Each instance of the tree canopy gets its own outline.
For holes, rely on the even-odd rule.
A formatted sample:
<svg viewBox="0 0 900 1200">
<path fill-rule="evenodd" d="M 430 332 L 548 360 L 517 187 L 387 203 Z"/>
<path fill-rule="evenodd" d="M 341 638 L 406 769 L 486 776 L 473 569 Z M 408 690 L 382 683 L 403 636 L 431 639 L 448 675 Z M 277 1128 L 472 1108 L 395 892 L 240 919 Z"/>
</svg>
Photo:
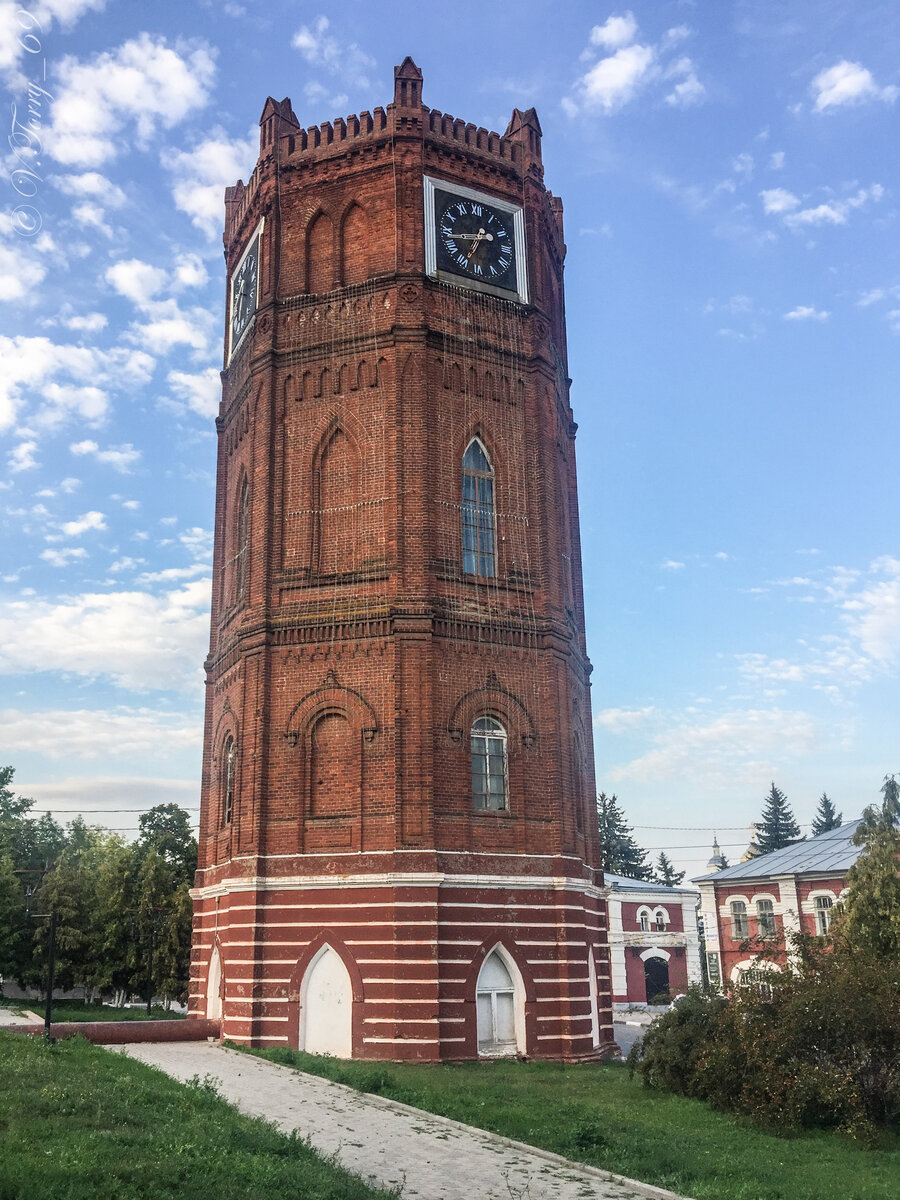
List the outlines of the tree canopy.
<svg viewBox="0 0 900 1200">
<path fill-rule="evenodd" d="M 772 782 L 770 791 L 765 801 L 761 819 L 756 828 L 757 833 L 756 842 L 759 854 L 766 854 L 803 840 L 796 819 L 784 793 Z"/>
<path fill-rule="evenodd" d="M 601 860 L 605 871 L 644 881 L 652 879 L 653 867 L 646 862 L 647 852 L 638 845 L 632 836 L 632 831 L 626 820 L 615 795 L 609 796 L 601 792 L 597 800 L 598 821 L 600 838 Z"/>
<path fill-rule="evenodd" d="M 132 844 L 76 817 L 64 829 L 48 814 L 33 816 L 33 802 L 12 792 L 13 767 L 1 767 L 0 772 L 0 972 L 30 986 L 44 986 L 49 922 L 45 914 L 56 913 L 57 987 L 80 986 L 124 995 L 145 990 L 153 944 L 153 992 L 175 998 L 187 993 L 192 905 L 189 894 L 198 857 L 188 814 L 175 804 L 162 804 L 141 815 L 139 836 Z"/>
<path fill-rule="evenodd" d="M 654 881 L 671 887 L 678 886 L 684 879 L 686 871 L 677 872 L 664 851 L 659 853 L 655 868 Z"/>
<path fill-rule="evenodd" d="M 823 833 L 840 827 L 843 821 L 842 813 L 838 812 L 830 798 L 823 791 L 812 825 L 812 835 L 816 837 Z"/>
<path fill-rule="evenodd" d="M 863 851 L 848 873 L 848 890 L 839 924 L 840 933 L 852 944 L 864 948 L 878 957 L 900 962 L 900 830 L 900 782 L 895 774 L 886 777 L 882 786 L 882 804 L 865 808 L 862 821 L 853 836 L 853 842 L 863 847 Z"/>
</svg>

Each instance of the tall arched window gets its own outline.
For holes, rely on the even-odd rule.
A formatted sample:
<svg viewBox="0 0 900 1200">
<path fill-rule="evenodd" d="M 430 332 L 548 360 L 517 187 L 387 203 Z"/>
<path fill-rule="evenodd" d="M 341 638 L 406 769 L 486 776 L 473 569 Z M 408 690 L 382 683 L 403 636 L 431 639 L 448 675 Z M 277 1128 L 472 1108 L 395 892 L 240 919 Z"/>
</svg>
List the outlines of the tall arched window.
<svg viewBox="0 0 900 1200">
<path fill-rule="evenodd" d="M 462 460 L 462 513 L 463 571 L 467 574 L 492 577 L 496 575 L 494 501 L 494 473 L 484 447 L 479 438 L 474 438 L 468 445 Z"/>
<path fill-rule="evenodd" d="M 817 896 L 815 899 L 815 910 L 817 933 L 821 936 L 827 936 L 830 927 L 832 916 L 833 898 L 830 896 Z"/>
<path fill-rule="evenodd" d="M 229 825 L 233 819 L 236 767 L 236 745 L 233 737 L 229 735 L 225 742 L 223 750 L 224 773 L 222 807 L 222 825 Z"/>
<path fill-rule="evenodd" d="M 514 1055 L 520 1047 L 521 1021 L 517 1021 L 516 985 L 510 972 L 500 953 L 495 950 L 486 959 L 481 968 L 476 985 L 476 1008 L 478 1049 L 480 1054 L 491 1055 Z"/>
<path fill-rule="evenodd" d="M 473 724 L 471 731 L 471 773 L 473 806 L 475 810 L 505 811 L 508 806 L 507 769 L 507 736 L 505 728 L 495 717 L 479 717 Z"/>
<path fill-rule="evenodd" d="M 245 601 L 247 590 L 249 555 L 249 482 L 245 477 L 241 487 L 238 508 L 236 536 L 237 546 L 235 557 L 235 602 L 240 605 Z"/>
</svg>

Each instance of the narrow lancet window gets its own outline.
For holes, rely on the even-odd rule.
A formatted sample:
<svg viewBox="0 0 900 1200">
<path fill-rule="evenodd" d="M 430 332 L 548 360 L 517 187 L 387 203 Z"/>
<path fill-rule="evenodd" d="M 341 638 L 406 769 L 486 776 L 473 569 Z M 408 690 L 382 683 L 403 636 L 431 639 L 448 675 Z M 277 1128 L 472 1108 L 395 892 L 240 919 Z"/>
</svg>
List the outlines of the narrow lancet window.
<svg viewBox="0 0 900 1200">
<path fill-rule="evenodd" d="M 482 717 L 474 721 L 471 732 L 471 771 L 473 806 L 477 810 L 503 811 L 508 808 L 507 765 L 507 734 L 502 724 L 494 717 Z"/>
<path fill-rule="evenodd" d="M 494 497 L 494 473 L 484 447 L 480 440 L 476 438 L 469 443 L 462 461 L 462 514 L 463 568 L 464 574 L 492 577 L 496 576 Z"/>
</svg>

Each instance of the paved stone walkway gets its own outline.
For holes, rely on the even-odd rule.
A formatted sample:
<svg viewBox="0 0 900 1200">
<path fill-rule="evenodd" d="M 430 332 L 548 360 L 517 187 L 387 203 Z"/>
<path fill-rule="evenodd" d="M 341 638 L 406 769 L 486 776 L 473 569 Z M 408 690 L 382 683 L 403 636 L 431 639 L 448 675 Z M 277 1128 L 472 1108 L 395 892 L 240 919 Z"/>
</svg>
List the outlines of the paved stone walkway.
<svg viewBox="0 0 900 1200">
<path fill-rule="evenodd" d="M 143 1043 L 114 1047 L 181 1080 L 211 1078 L 222 1096 L 248 1115 L 265 1117 L 284 1131 L 298 1130 L 322 1156 L 335 1155 L 340 1165 L 376 1186 L 396 1188 L 404 1200 L 678 1200 L 674 1193 L 572 1162 L 560 1157 L 402 1104 L 207 1043 Z"/>
</svg>

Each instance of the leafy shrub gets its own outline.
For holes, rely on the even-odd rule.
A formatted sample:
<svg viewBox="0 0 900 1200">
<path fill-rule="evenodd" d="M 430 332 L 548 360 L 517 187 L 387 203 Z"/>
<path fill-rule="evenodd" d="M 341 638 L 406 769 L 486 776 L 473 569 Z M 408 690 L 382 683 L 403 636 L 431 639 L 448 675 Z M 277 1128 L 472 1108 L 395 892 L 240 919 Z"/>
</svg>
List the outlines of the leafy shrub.
<svg viewBox="0 0 900 1200">
<path fill-rule="evenodd" d="M 640 1071 L 645 1085 L 689 1096 L 698 1096 L 697 1083 L 698 1058 L 708 1045 L 720 1015 L 728 1003 L 723 997 L 706 995 L 700 988 L 692 987 L 671 1010 L 660 1017 L 651 1025 L 643 1039 L 632 1048 L 627 1061 L 631 1072 Z"/>
<path fill-rule="evenodd" d="M 875 1141 L 880 1128 L 900 1125 L 900 963 L 840 941 L 825 947 L 816 939 L 798 939 L 793 966 L 765 987 L 739 989 L 730 1000 L 693 991 L 651 1027 L 643 1044 L 629 1055 L 630 1069 L 639 1071 L 646 1085 L 706 1100 L 715 1107 L 747 1115 L 759 1125 L 777 1132 L 809 1128 L 835 1128 L 867 1142 Z"/>
</svg>

